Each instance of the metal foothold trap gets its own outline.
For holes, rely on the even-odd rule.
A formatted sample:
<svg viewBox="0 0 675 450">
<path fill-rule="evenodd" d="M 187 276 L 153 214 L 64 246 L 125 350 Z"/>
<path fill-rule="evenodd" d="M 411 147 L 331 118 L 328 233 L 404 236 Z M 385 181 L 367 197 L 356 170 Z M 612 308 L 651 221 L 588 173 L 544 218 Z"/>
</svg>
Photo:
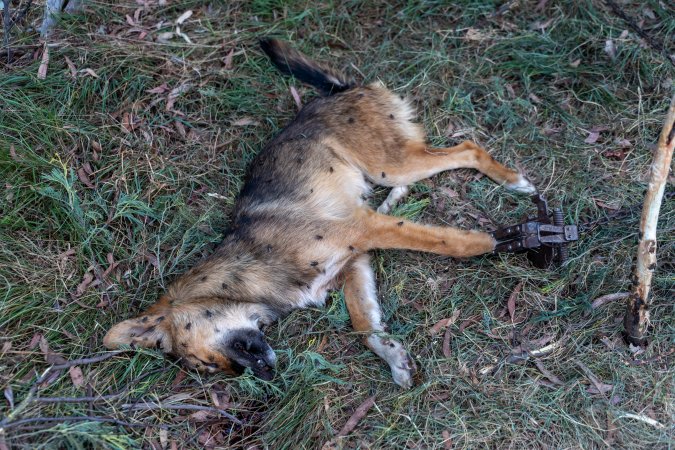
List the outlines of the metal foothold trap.
<svg viewBox="0 0 675 450">
<path fill-rule="evenodd" d="M 498 242 L 494 252 L 526 252 L 526 256 L 536 267 L 545 269 L 563 264 L 568 259 L 568 243 L 578 240 L 578 230 L 576 225 L 565 225 L 562 210 L 558 208 L 554 209 L 550 212 L 546 201 L 540 193 L 531 197 L 537 207 L 538 213 L 536 218 L 530 218 L 525 222 L 497 230 L 492 234 Z"/>
</svg>

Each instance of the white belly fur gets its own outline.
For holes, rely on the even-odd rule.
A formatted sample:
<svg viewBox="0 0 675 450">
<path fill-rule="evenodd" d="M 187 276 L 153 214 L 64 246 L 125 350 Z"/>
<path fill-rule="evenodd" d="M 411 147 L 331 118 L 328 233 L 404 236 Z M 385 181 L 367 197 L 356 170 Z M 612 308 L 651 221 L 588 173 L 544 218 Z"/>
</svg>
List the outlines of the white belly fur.
<svg viewBox="0 0 675 450">
<path fill-rule="evenodd" d="M 323 272 L 319 274 L 312 282 L 309 288 L 305 287 L 301 288 L 298 296 L 296 305 L 299 308 L 310 306 L 324 306 L 328 291 L 337 287 L 335 281 L 336 278 L 344 266 L 348 259 L 341 255 L 330 257 L 323 265 Z"/>
</svg>

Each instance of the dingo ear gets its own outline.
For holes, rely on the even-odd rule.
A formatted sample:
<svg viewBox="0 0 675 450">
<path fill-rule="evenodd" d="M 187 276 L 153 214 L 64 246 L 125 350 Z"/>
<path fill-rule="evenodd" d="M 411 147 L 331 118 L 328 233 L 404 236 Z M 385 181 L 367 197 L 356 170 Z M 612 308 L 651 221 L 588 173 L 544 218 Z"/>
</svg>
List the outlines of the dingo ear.
<svg viewBox="0 0 675 450">
<path fill-rule="evenodd" d="M 167 353 L 171 352 L 172 348 L 172 342 L 170 328 L 167 317 L 165 315 L 156 312 L 157 308 L 152 307 L 145 313 L 135 318 L 126 320 L 117 324 L 111 329 L 107 333 L 103 340 L 104 346 L 110 349 L 118 348 L 121 345 L 141 346 L 148 348 L 155 348 Z"/>
</svg>

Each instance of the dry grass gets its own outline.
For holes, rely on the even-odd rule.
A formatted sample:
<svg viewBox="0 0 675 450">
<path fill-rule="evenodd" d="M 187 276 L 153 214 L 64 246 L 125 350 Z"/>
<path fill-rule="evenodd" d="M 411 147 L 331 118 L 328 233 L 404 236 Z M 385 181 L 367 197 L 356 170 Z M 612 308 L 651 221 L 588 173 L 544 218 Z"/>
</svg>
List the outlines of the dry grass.
<svg viewBox="0 0 675 450">
<path fill-rule="evenodd" d="M 514 2 L 500 10 L 498 2 L 327 2 L 256 0 L 248 2 L 167 1 L 166 7 L 149 0 L 147 9 L 135 3 L 90 3 L 84 15 L 67 18 L 49 44 L 50 61 L 46 80 L 36 78 L 43 47 L 32 30 L 15 28 L 12 43 L 17 59 L 0 71 L 0 177 L 5 185 L 0 200 L 0 382 L 8 400 L 0 403 L 0 416 L 18 420 L 69 416 L 64 423 L 34 421 L 7 429 L 0 441 L 17 448 L 146 448 L 155 447 L 316 448 L 334 437 L 360 402 L 375 394 L 375 406 L 350 434 L 338 441 L 349 448 L 597 448 L 670 448 L 674 446 L 673 355 L 669 354 L 675 344 L 673 202 L 664 203 L 660 221 L 660 265 L 655 275 L 650 345 L 636 356 L 621 340 L 622 302 L 591 309 L 592 300 L 602 295 L 629 289 L 639 212 L 593 231 L 572 248 L 570 263 L 554 273 L 535 270 L 520 256 L 490 256 L 461 261 L 410 252 L 378 252 L 374 259 L 386 321 L 416 356 L 420 370 L 417 387 L 404 393 L 393 384 L 387 367 L 358 342 L 338 291 L 325 310 L 298 311 L 267 332 L 279 351 L 280 371 L 271 384 L 246 376 L 236 379 L 186 372 L 154 351 L 128 352 L 98 363 L 80 365 L 85 381 L 77 387 L 66 370 L 37 390 L 40 397 L 118 396 L 97 401 L 20 403 L 55 356 L 45 354 L 45 344 L 68 360 L 101 354 L 105 329 L 154 302 L 163 287 L 213 248 L 228 227 L 228 215 L 249 159 L 296 111 L 288 86 L 295 86 L 305 99 L 315 94 L 309 89 L 277 74 L 256 47 L 260 35 L 287 37 L 314 58 L 326 60 L 368 82 L 378 79 L 413 97 L 432 142 L 439 145 L 470 138 L 484 144 L 499 159 L 524 169 L 573 222 L 601 217 L 642 200 L 652 147 L 673 89 L 673 66 L 634 34 L 600 2 Z M 488 229 L 518 221 L 532 209 L 528 202 L 467 171 L 456 171 L 418 184 L 396 214 L 432 223 Z M 675 11 L 663 2 L 628 2 L 623 8 L 672 54 Z M 223 408 L 244 423 L 239 426 L 214 414 L 176 409 L 130 410 L 122 405 L 141 402 L 179 403 Z M 549 340 L 559 344 L 550 354 L 518 363 L 506 362 L 517 345 L 537 348 Z M 459 310 L 458 321 L 450 327 L 448 354 L 442 353 L 443 333 L 431 338 L 429 328 Z M 176 30 L 172 22 L 188 9 L 195 13 L 181 28 L 192 44 L 177 36 L 161 43 L 160 34 Z M 520 281 L 514 324 L 505 312 L 506 300 Z M 593 382 L 579 362 L 610 388 L 592 394 Z M 595 143 L 584 142 L 594 128 L 601 130 Z M 164 84 L 168 89 L 160 94 L 147 91 Z M 114 418 L 136 426 L 104 422 Z M 78 73 L 73 79 L 66 57 Z M 173 108 L 167 98 L 175 88 Z M 609 39 L 615 54 L 605 51 Z M 38 23 L 38 11 L 28 21 Z"/>
</svg>

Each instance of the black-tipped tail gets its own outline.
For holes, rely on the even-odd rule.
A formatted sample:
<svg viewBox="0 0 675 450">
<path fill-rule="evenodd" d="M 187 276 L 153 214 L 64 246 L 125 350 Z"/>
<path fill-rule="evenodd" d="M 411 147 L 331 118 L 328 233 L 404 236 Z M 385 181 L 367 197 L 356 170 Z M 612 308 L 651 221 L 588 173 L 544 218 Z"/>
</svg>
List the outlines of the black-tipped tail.
<svg viewBox="0 0 675 450">
<path fill-rule="evenodd" d="M 323 95 L 327 96 L 350 89 L 355 86 L 353 81 L 347 78 L 340 72 L 311 60 L 303 54 L 290 46 L 286 43 L 275 39 L 261 39 L 260 44 L 261 48 L 268 56 L 273 64 L 283 73 L 287 75 L 291 75 L 308 84 L 314 87 Z"/>
</svg>

